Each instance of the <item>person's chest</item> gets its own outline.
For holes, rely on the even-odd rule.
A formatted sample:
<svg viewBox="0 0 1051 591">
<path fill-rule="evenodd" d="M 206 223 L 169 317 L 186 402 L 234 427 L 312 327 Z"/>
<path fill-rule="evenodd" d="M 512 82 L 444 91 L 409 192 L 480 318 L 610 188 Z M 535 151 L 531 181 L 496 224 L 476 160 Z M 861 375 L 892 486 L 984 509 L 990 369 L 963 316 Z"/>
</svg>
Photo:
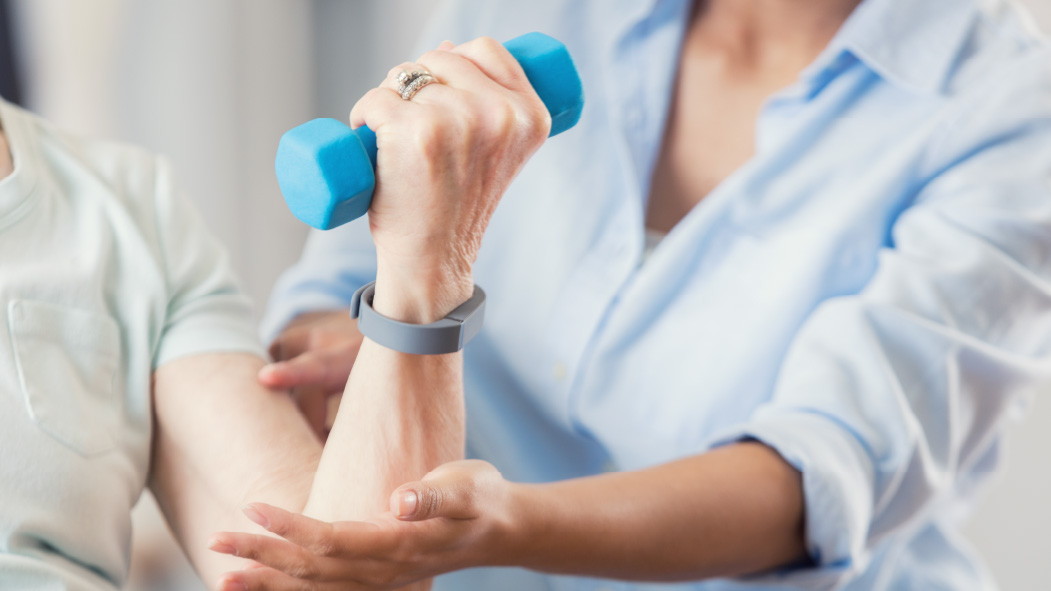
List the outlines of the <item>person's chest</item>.
<svg viewBox="0 0 1051 591">
<path fill-rule="evenodd" d="M 0 533 L 14 552 L 28 550 L 18 545 L 27 540 L 38 540 L 81 563 L 95 565 L 113 573 L 122 573 L 130 507 L 138 500 L 148 471 L 151 419 L 149 393 L 152 341 L 164 320 L 164 281 L 147 262 L 152 247 L 138 232 L 137 223 L 112 202 L 80 187 L 61 194 L 56 183 L 46 182 L 35 192 L 31 210 L 18 222 L 0 231 L 0 313 L 5 329 L 0 336 L 0 442 L 5 458 L 0 464 L 0 497 L 6 499 L 0 511 Z"/>
<path fill-rule="evenodd" d="M 733 64 L 700 48 L 695 33 L 687 40 L 682 53 L 657 159 L 650 177 L 649 193 L 646 198 L 646 227 L 666 234 L 701 201 L 754 156 L 757 121 L 765 101 L 779 90 L 791 85 L 798 73 L 790 70 L 736 68 Z"/>
<path fill-rule="evenodd" d="M 771 395 L 778 368 L 797 331 L 817 305 L 830 298 L 859 292 L 872 277 L 895 221 L 924 183 L 918 169 L 937 126 L 938 101 L 906 97 L 857 64 L 816 95 L 805 87 L 769 100 L 756 122 L 755 155 L 691 208 L 641 267 L 644 186 L 621 182 L 621 171 L 634 166 L 621 129 L 601 122 L 555 150 L 542 151 L 501 203 L 476 267 L 476 280 L 491 296 L 484 336 L 488 369 L 467 368 L 476 387 L 516 391 L 544 420 L 588 441 L 598 442 L 624 466 L 648 465 L 699 448 L 721 428 L 747 417 Z"/>
</svg>

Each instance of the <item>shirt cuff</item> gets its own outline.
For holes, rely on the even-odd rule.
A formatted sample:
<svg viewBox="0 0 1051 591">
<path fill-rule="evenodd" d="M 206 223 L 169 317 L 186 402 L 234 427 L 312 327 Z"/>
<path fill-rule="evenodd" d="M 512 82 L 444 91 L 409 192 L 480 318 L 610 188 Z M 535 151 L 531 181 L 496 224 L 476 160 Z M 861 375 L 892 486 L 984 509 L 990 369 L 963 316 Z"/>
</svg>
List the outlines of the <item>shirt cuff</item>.
<svg viewBox="0 0 1051 591">
<path fill-rule="evenodd" d="M 866 552 L 867 534 L 873 513 L 874 464 L 870 455 L 849 428 L 834 417 L 821 412 L 802 410 L 759 412 L 752 421 L 721 433 L 713 441 L 710 448 L 754 439 L 773 449 L 802 474 L 805 500 L 805 527 L 806 545 L 813 567 L 787 569 L 750 578 L 750 581 L 765 581 L 769 583 L 799 585 L 809 589 L 833 589 L 864 570 L 867 559 Z"/>
<path fill-rule="evenodd" d="M 255 332 L 249 300 L 244 295 L 231 293 L 218 296 L 211 296 L 205 301 L 184 306 L 168 323 L 159 339 L 159 344 L 154 356 L 154 369 L 178 358 L 207 353 L 247 353 L 266 359 L 266 355 Z"/>
</svg>

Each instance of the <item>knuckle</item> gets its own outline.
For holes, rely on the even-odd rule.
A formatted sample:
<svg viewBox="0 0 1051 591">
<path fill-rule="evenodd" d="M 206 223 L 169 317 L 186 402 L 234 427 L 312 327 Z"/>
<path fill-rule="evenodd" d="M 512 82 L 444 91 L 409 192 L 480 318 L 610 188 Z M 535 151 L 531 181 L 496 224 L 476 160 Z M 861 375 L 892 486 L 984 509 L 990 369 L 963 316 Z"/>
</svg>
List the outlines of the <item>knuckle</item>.
<svg viewBox="0 0 1051 591">
<path fill-rule="evenodd" d="M 404 62 L 388 70 L 387 79 L 391 80 L 395 80 L 399 72 L 403 70 L 415 68 L 416 64 L 409 62 Z"/>
<path fill-rule="evenodd" d="M 340 555 L 339 546 L 330 540 L 324 540 L 316 543 L 313 547 L 313 551 L 316 555 L 324 557 L 334 557 Z"/>
<path fill-rule="evenodd" d="M 506 136 L 514 127 L 518 118 L 514 108 L 507 101 L 498 101 L 493 104 L 490 110 L 494 131 L 501 136 Z"/>
<path fill-rule="evenodd" d="M 422 125 L 413 125 L 412 137 L 415 145 L 419 151 L 428 156 L 432 153 L 439 142 L 440 134 L 437 126 L 430 122 L 424 122 Z"/>
<path fill-rule="evenodd" d="M 292 533 L 292 528 L 289 521 L 282 516 L 279 517 L 275 516 L 271 516 L 270 521 L 270 527 L 266 530 L 281 537 L 285 537 Z"/>
<path fill-rule="evenodd" d="M 524 107 L 518 121 L 521 137 L 530 145 L 535 147 L 541 144 L 546 139 L 550 132 L 551 122 L 550 114 L 542 103 L 536 102 L 540 104 L 529 104 Z"/>
<path fill-rule="evenodd" d="M 308 581 L 317 578 L 319 574 L 317 567 L 311 561 L 300 558 L 288 566 L 286 573 L 295 578 Z"/>
<path fill-rule="evenodd" d="M 448 52 L 436 49 L 428 51 L 421 55 L 418 61 L 423 64 L 436 62 L 444 59 Z"/>
<path fill-rule="evenodd" d="M 445 500 L 444 497 L 445 493 L 440 488 L 428 487 L 421 491 L 419 513 L 420 517 L 426 517 L 437 514 L 443 505 Z"/>
<path fill-rule="evenodd" d="M 478 459 L 470 459 L 466 460 L 463 460 L 461 464 L 464 469 L 475 472 L 488 472 L 495 471 L 495 468 L 488 462 Z"/>
<path fill-rule="evenodd" d="M 462 482 L 459 492 L 462 504 L 465 509 L 469 509 L 474 508 L 477 504 L 481 493 L 478 481 L 474 478 L 468 478 Z"/>
<path fill-rule="evenodd" d="M 498 54 L 503 50 L 503 46 L 491 36 L 482 36 L 476 40 L 478 48 L 487 54 Z"/>
<path fill-rule="evenodd" d="M 254 560 L 260 559 L 262 555 L 257 546 L 251 543 L 243 544 L 237 547 L 236 556 L 240 558 L 244 558 Z"/>
</svg>

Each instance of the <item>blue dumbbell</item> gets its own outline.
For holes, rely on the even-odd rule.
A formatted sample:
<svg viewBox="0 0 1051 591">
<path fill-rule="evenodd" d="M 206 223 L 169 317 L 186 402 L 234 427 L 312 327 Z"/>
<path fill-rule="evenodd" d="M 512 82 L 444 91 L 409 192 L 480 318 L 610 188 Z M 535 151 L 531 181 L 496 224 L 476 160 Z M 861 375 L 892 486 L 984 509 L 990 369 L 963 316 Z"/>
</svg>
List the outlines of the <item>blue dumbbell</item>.
<svg viewBox="0 0 1051 591">
<path fill-rule="evenodd" d="M 365 126 L 353 130 L 336 119 L 320 118 L 299 126 L 285 133 L 279 143 L 275 166 L 279 185 L 290 209 L 297 218 L 311 226 L 325 230 L 340 226 L 365 214 L 370 205 L 375 184 L 376 141 L 375 134 Z M 551 137 L 575 126 L 581 114 L 584 100 L 580 78 L 565 45 L 550 37 L 539 33 L 529 33 L 503 44 L 521 65 L 534 89 L 547 107 L 552 117 Z"/>
</svg>

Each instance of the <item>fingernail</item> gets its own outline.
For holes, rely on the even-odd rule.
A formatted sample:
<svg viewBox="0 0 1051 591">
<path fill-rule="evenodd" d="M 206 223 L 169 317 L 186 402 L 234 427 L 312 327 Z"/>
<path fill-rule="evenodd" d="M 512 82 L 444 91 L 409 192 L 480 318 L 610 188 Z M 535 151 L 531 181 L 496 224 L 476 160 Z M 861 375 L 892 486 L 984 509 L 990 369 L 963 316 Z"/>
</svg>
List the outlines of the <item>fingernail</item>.
<svg viewBox="0 0 1051 591">
<path fill-rule="evenodd" d="M 246 591 L 246 587 L 244 583 L 238 580 L 232 580 L 228 579 L 221 582 L 219 587 L 221 591 Z"/>
<path fill-rule="evenodd" d="M 257 378 L 262 381 L 270 381 L 275 371 L 272 364 L 271 365 L 267 365 L 261 368 L 257 374 Z"/>
<path fill-rule="evenodd" d="M 398 517 L 411 517 L 416 511 L 418 503 L 418 497 L 415 491 L 409 490 L 400 493 L 399 498 Z"/>
<path fill-rule="evenodd" d="M 251 520 L 265 529 L 269 530 L 270 524 L 267 518 L 262 514 L 249 505 L 242 506 L 243 513 Z"/>
<path fill-rule="evenodd" d="M 212 539 L 209 543 L 208 548 L 213 551 L 220 553 L 237 556 L 236 548 L 226 543 L 220 541 L 216 539 Z"/>
</svg>

